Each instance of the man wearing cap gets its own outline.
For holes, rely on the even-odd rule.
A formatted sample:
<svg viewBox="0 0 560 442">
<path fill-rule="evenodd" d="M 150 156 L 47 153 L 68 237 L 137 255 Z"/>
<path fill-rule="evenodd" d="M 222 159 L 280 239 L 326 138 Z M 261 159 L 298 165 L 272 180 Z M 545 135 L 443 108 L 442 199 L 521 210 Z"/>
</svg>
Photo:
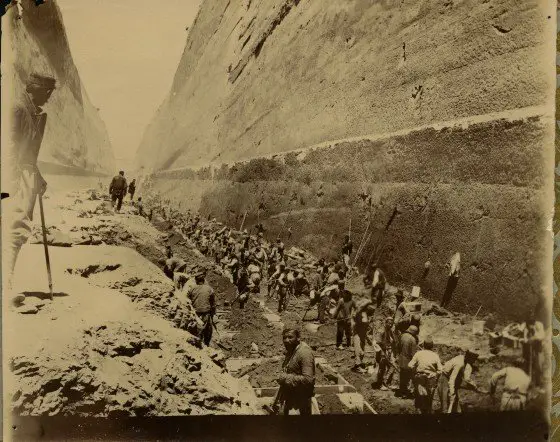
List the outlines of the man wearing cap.
<svg viewBox="0 0 560 442">
<path fill-rule="evenodd" d="M 437 389 L 443 413 L 461 413 L 460 399 L 458 392 L 460 388 L 465 388 L 478 391 L 478 387 L 471 379 L 473 369 L 472 367 L 479 356 L 475 353 L 468 350 L 464 353 L 453 358 L 444 364 L 442 375 L 440 376 Z"/>
<path fill-rule="evenodd" d="M 399 367 L 399 388 L 395 395 L 399 397 L 403 397 L 407 398 L 412 396 L 409 388 L 409 384 L 411 380 L 411 369 L 409 368 L 409 364 L 417 350 L 417 342 L 418 328 L 415 326 L 411 326 L 401 335 L 400 340 Z"/>
<path fill-rule="evenodd" d="M 500 411 L 520 411 L 525 409 L 529 387 L 532 380 L 523 369 L 524 363 L 524 359 L 517 359 L 513 366 L 506 367 L 496 372 L 492 377 L 490 383 L 490 394 L 493 398 L 498 382 L 504 378 L 504 384 L 501 401 Z"/>
<path fill-rule="evenodd" d="M 22 92 L 14 99 L 13 103 L 19 103 L 11 110 L 12 122 L 12 130 L 6 130 L 7 135 L 2 145 L 2 191 L 10 196 L 2 200 L 2 221 L 8 228 L 4 230 L 3 245 L 3 265 L 4 275 L 3 287 L 6 292 L 10 293 L 13 273 L 20 249 L 27 241 L 31 233 L 31 224 L 37 196 L 41 196 L 45 193 L 47 185 L 37 166 L 37 162 L 47 120 L 47 115 L 43 110 L 43 106 L 47 103 L 55 89 L 56 81 L 50 77 L 32 73 L 27 79 L 21 79 L 25 86 L 25 90 L 17 88 L 15 92 Z M 12 298 L 12 302 L 17 305 L 25 300 L 25 296 L 21 294 Z"/>
<path fill-rule="evenodd" d="M 434 344 L 432 338 L 429 336 L 424 339 L 423 349 L 417 351 L 408 365 L 413 375 L 413 379 L 415 387 L 415 405 L 421 414 L 425 414 L 432 413 L 432 404 L 434 391 L 437 385 L 438 376 L 442 373 L 443 367 L 438 354 L 433 351 Z"/>
<path fill-rule="evenodd" d="M 202 339 L 206 346 L 209 346 L 212 337 L 213 329 L 213 319 L 216 309 L 216 305 L 214 291 L 205 281 L 206 274 L 203 272 L 199 272 L 195 277 L 196 285 L 190 288 L 187 294 L 197 315 L 204 324 L 199 336 Z"/>
<path fill-rule="evenodd" d="M 128 188 L 126 180 L 124 176 L 124 171 L 120 171 L 112 180 L 109 189 L 109 193 L 111 196 L 112 206 L 114 207 L 116 201 L 117 203 L 116 211 L 119 212 L 122 205 L 122 201 L 127 192 L 127 188 Z"/>
<path fill-rule="evenodd" d="M 300 341 L 300 333 L 298 329 L 292 328 L 286 328 L 283 332 L 283 342 L 286 349 L 285 358 L 282 365 L 282 369 L 283 373 L 278 377 L 277 381 L 280 386 L 280 390 L 277 399 L 276 406 L 283 404 L 283 414 L 288 415 L 291 409 L 299 410 L 300 415 L 311 415 L 311 403 L 314 392 L 315 376 L 315 359 L 311 348 L 305 343 Z"/>
</svg>

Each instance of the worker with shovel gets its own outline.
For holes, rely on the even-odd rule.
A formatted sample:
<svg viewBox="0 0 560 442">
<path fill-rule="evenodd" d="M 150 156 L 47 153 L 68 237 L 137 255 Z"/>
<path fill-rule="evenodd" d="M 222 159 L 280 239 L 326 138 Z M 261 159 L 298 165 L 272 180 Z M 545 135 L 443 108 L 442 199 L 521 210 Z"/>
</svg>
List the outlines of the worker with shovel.
<svg viewBox="0 0 560 442">
<path fill-rule="evenodd" d="M 474 364 L 478 358 L 477 354 L 469 350 L 453 358 L 444 364 L 442 374 L 439 379 L 437 390 L 441 406 L 443 413 L 461 413 L 461 409 L 459 393 L 459 389 L 465 388 L 478 391 L 478 387 L 471 379 Z"/>
<path fill-rule="evenodd" d="M 25 91 L 13 101 L 19 103 L 12 111 L 12 129 L 3 144 L 2 190 L 10 195 L 2 201 L 2 216 L 7 227 L 3 239 L 4 291 L 11 294 L 13 273 L 20 250 L 31 234 L 31 225 L 35 204 L 38 196 L 42 210 L 42 196 L 46 190 L 46 183 L 38 169 L 37 162 L 46 124 L 47 116 L 42 108 L 48 101 L 55 88 L 56 82 L 52 77 L 32 73 L 27 79 L 20 78 L 25 87 Z M 47 261 L 50 291 L 52 298 L 52 284 L 46 239 L 46 230 L 43 211 L 41 210 L 43 231 L 43 239 Z M 11 295 L 13 305 L 20 306 L 25 299 L 25 295 L 19 294 L 15 296 Z"/>
</svg>

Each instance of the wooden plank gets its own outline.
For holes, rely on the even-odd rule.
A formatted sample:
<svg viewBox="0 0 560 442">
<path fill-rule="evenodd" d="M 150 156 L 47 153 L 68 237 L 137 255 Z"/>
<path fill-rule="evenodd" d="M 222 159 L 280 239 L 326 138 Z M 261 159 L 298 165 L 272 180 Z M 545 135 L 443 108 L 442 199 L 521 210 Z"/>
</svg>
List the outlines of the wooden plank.
<svg viewBox="0 0 560 442">
<path fill-rule="evenodd" d="M 348 384 L 346 385 L 316 385 L 313 392 L 317 395 L 324 394 L 330 394 L 351 393 L 358 392 L 354 386 Z M 275 396 L 278 390 L 278 387 L 265 387 L 261 388 L 254 388 L 255 394 L 259 397 L 271 397 Z"/>
</svg>

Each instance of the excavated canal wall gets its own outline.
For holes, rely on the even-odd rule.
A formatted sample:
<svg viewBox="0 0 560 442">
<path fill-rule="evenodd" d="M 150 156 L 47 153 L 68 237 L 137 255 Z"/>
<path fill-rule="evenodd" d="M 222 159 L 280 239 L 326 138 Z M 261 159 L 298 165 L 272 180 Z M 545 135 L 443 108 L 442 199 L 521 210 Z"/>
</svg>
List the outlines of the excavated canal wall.
<svg viewBox="0 0 560 442">
<path fill-rule="evenodd" d="M 319 255 L 335 255 L 349 226 L 357 249 L 366 230 L 373 233 L 357 262 L 361 268 L 377 258 L 393 282 L 420 284 L 426 296 L 439 300 L 446 284 L 445 263 L 456 250 L 462 253 L 462 273 L 451 308 L 466 311 L 496 312 L 503 317 L 521 319 L 535 307 L 541 308 L 549 285 L 546 263 L 551 259 L 551 237 L 548 230 L 552 201 L 554 122 L 554 59 L 555 13 L 552 2 L 500 0 L 345 1 L 291 0 L 232 1 L 205 0 L 191 30 L 171 89 L 145 133 L 137 158 L 139 169 L 152 174 L 152 188 L 173 201 L 238 226 L 246 213 L 246 227 L 262 220 L 270 238 L 282 233 L 286 242 L 305 246 Z M 425 275 L 424 262 L 431 261 L 431 269 Z"/>
<path fill-rule="evenodd" d="M 47 115 L 47 121 L 38 159 L 40 169 L 44 173 L 79 176 L 101 176 L 115 173 L 115 160 L 113 151 L 105 125 L 96 109 L 91 102 L 82 83 L 70 51 L 61 13 L 56 1 L 50 0 L 38 6 L 31 0 L 20 0 L 21 10 L 13 3 L 2 18 L 2 124 L 4 128 L 12 128 L 14 123 L 13 119 L 16 108 L 25 107 L 26 97 L 26 85 L 31 75 L 37 74 L 53 78 L 56 82 L 56 87 L 44 109 Z M 3 150 L 5 154 L 15 134 L 11 131 L 3 130 L 2 137 Z M 21 145 L 15 149 L 24 149 Z"/>
</svg>

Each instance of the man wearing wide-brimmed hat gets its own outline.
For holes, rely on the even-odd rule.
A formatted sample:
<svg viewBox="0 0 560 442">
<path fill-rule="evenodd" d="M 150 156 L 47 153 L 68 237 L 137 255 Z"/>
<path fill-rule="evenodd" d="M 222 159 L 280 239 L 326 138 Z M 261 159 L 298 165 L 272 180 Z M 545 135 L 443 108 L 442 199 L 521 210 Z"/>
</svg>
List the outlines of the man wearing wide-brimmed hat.
<svg viewBox="0 0 560 442">
<path fill-rule="evenodd" d="M 438 384 L 438 394 L 441 406 L 441 411 L 445 413 L 461 413 L 461 409 L 459 393 L 459 389 L 465 388 L 478 391 L 478 387 L 471 379 L 474 364 L 478 358 L 478 354 L 468 350 L 464 353 L 453 358 L 444 364 L 443 371 Z"/>
</svg>

